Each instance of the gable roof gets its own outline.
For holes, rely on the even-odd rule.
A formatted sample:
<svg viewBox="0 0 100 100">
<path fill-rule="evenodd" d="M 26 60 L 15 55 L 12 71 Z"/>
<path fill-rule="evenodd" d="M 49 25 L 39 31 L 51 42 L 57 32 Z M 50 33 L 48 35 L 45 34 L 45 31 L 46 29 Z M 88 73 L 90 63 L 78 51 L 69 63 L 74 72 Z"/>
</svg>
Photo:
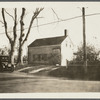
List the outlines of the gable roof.
<svg viewBox="0 0 100 100">
<path fill-rule="evenodd" d="M 28 47 L 35 47 L 40 46 L 53 45 L 61 44 L 66 37 L 67 36 L 59 36 L 61 37 L 57 37 L 47 38 L 37 39 L 31 43 Z"/>
</svg>

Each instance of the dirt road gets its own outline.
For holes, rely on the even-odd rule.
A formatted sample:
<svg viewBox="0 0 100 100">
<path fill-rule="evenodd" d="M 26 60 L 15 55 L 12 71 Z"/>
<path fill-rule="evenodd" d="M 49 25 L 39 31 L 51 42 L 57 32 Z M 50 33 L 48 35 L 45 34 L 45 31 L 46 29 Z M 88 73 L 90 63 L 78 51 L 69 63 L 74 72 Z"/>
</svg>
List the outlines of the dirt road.
<svg viewBox="0 0 100 100">
<path fill-rule="evenodd" d="M 0 73 L 0 93 L 33 93 L 38 92 L 42 93 L 49 92 L 47 93 L 56 92 L 100 92 L 100 82 L 98 81 L 86 81 L 70 80 L 64 79 L 51 77 L 37 76 L 29 75 L 21 73 Z"/>
</svg>

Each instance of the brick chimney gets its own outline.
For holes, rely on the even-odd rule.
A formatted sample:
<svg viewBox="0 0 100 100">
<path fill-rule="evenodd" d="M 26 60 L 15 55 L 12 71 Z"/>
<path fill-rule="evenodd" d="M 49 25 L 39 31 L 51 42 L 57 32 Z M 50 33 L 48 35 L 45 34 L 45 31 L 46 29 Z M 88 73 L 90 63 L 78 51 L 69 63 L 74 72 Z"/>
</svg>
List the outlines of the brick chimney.
<svg viewBox="0 0 100 100">
<path fill-rule="evenodd" d="M 67 36 L 67 29 L 65 29 L 64 32 L 64 36 L 68 37 Z"/>
</svg>

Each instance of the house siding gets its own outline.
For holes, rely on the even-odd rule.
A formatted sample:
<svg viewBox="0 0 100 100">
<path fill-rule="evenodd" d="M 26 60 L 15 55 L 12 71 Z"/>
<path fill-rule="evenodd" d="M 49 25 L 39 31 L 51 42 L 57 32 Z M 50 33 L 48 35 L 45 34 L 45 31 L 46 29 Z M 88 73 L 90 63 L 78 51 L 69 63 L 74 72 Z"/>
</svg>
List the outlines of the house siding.
<svg viewBox="0 0 100 100">
<path fill-rule="evenodd" d="M 50 46 L 28 47 L 28 62 L 29 64 L 50 64 L 48 57 L 49 58 L 50 54 L 51 54 L 56 51 L 55 50 L 57 51 L 57 50 L 59 50 L 58 54 L 60 55 L 61 54 L 60 49 L 61 49 L 61 45 L 49 45 Z M 41 57 L 42 57 L 42 60 L 41 60 Z M 61 59 L 60 59 L 60 62 L 61 62 Z M 61 58 L 61 57 L 60 57 Z"/>
<path fill-rule="evenodd" d="M 73 46 L 71 42 L 67 37 L 61 44 L 61 65 L 63 66 L 67 66 L 69 60 L 70 62 L 73 58 Z"/>
</svg>

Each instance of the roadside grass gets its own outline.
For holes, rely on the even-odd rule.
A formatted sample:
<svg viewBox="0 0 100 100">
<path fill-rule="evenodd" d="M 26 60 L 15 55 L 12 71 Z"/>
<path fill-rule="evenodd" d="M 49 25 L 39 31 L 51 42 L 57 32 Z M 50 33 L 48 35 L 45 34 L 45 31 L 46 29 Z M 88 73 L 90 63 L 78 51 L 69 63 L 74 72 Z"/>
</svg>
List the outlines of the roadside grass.
<svg viewBox="0 0 100 100">
<path fill-rule="evenodd" d="M 46 67 L 46 65 L 40 65 L 36 66 L 38 65 L 25 64 L 21 65 L 23 64 L 20 64 L 15 67 L 15 71 L 25 68 L 30 67 L 30 70 L 28 71 L 31 71 L 31 69 L 36 69 L 44 67 Z M 28 69 L 25 69 L 25 71 L 26 73 Z M 24 71 L 23 70 L 23 72 L 24 72 Z"/>
<path fill-rule="evenodd" d="M 36 73 L 35 72 L 34 75 L 45 75 L 46 72 L 50 71 L 50 69 L 51 69 L 55 66 L 45 65 L 39 65 L 37 66 L 31 66 L 30 68 L 22 70 L 21 72 L 25 72 L 26 73 L 33 74 L 33 73 L 31 73 L 30 72 L 38 70 Z"/>
<path fill-rule="evenodd" d="M 19 72 L 29 73 L 31 70 L 35 70 L 33 69 L 35 68 L 31 67 L 27 69 L 23 69 L 22 71 Z"/>
<path fill-rule="evenodd" d="M 20 69 L 25 68 L 29 66 L 28 64 L 24 64 L 24 65 L 19 64 L 18 66 L 17 64 L 14 70 L 16 71 Z"/>
<path fill-rule="evenodd" d="M 39 71 L 38 69 L 38 72 L 34 73 L 29 73 L 31 74 L 44 76 L 48 76 L 48 74 L 51 70 L 59 68 L 56 66 L 52 66 L 54 65 L 50 66 L 50 65 L 46 67 L 42 69 L 42 67 Z"/>
<path fill-rule="evenodd" d="M 45 73 L 45 72 L 48 69 L 54 68 L 54 66 L 50 66 L 50 65 L 28 65 L 28 64 L 27 65 L 18 65 L 18 66 L 16 66 L 15 71 L 20 71 L 20 72 L 29 73 L 31 74 L 30 72 L 35 70 L 43 69 L 42 71 L 39 71 L 39 73 L 37 72 L 38 74 L 42 73 L 42 72 Z M 43 68 L 44 68 L 44 69 Z"/>
<path fill-rule="evenodd" d="M 87 73 L 84 72 L 84 70 L 83 65 L 69 65 L 67 69 L 66 66 L 62 67 L 63 66 L 56 67 L 58 66 L 44 65 L 31 65 L 25 64 L 27 65 L 18 65 L 15 69 L 15 71 L 22 69 L 24 70 L 19 71 L 22 72 L 27 73 L 35 75 L 41 75 L 48 76 L 57 77 L 69 79 L 75 80 L 79 79 L 77 80 L 95 80 L 99 81 L 98 80 L 100 81 L 100 67 L 99 63 L 98 65 L 88 65 L 87 68 Z M 34 70 L 43 69 L 41 68 L 45 68 L 45 69 L 39 71 L 35 73 L 29 73 Z M 24 69 L 25 67 L 27 69 Z M 51 67 L 49 68 L 46 67 Z M 28 68 L 29 67 L 31 68 Z"/>
<path fill-rule="evenodd" d="M 70 79 L 84 79 L 83 74 L 84 74 L 81 69 L 80 71 L 74 69 L 74 70 L 64 67 L 59 67 L 59 68 L 49 72 L 48 74 L 49 76 L 60 77 Z"/>
</svg>

